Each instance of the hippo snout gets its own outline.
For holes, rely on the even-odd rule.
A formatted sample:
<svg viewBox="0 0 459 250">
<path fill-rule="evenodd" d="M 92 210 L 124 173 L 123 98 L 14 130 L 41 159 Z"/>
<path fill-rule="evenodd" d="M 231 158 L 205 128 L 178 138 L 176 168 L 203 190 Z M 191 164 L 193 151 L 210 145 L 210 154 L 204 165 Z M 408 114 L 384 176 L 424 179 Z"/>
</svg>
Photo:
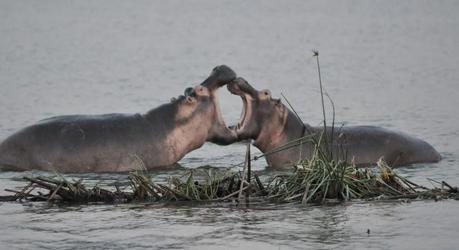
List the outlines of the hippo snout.
<svg viewBox="0 0 459 250">
<path fill-rule="evenodd" d="M 250 85 L 244 78 L 240 77 L 239 77 L 228 83 L 227 87 L 228 89 L 231 93 L 236 95 L 240 95 L 245 93 L 250 95 L 254 98 L 257 94 L 257 90 Z"/>
<path fill-rule="evenodd" d="M 218 66 L 213 69 L 213 73 L 214 73 L 218 76 L 218 80 L 221 81 L 226 82 L 234 80 L 236 77 L 236 73 L 229 67 L 225 65 L 222 65 Z"/>
<path fill-rule="evenodd" d="M 233 81 L 227 84 L 227 88 L 229 92 L 235 95 L 241 95 L 242 93 L 239 87 L 239 86 L 236 81 Z"/>
<path fill-rule="evenodd" d="M 225 65 L 221 65 L 219 66 L 218 66 L 213 69 L 211 74 L 201 85 L 206 87 L 210 89 L 210 90 L 214 90 L 222 86 L 235 79 L 237 75 L 236 74 L 231 68 Z"/>
</svg>

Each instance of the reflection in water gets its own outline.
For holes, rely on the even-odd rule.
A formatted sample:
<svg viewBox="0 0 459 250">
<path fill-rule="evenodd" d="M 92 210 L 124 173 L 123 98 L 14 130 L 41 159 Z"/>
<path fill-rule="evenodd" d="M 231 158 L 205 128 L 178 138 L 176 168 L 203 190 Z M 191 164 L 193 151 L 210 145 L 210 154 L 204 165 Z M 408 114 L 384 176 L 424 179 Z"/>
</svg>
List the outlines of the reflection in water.
<svg viewBox="0 0 459 250">
<path fill-rule="evenodd" d="M 27 246 L 32 241 L 42 247 L 51 246 L 63 248 L 71 248 L 78 244 L 84 244 L 89 247 L 100 247 L 105 244 L 118 248 L 134 247 L 147 248 L 152 245 L 162 248 L 189 248 L 205 246 L 228 248 L 237 247 L 246 242 L 255 247 L 279 247 L 310 249 L 343 247 L 348 248 L 356 247 L 386 249 L 403 243 L 403 239 L 410 235 L 410 230 L 417 230 L 419 234 L 430 233 L 428 228 L 414 228 L 402 218 L 412 221 L 422 219 L 415 214 L 421 209 L 434 205 L 429 202 L 417 202 L 407 205 L 396 202 L 382 202 L 378 203 L 352 203 L 345 205 L 326 207 L 304 207 L 297 205 L 258 204 L 253 206 L 242 208 L 229 204 L 210 204 L 190 206 L 180 205 L 154 205 L 141 209 L 132 209 L 121 206 L 96 206 L 48 207 L 41 205 L 25 206 L 14 204 L 7 204 L 1 216 L 9 215 L 14 217 L 13 211 L 23 210 L 24 217 L 14 225 L 7 223 L 10 228 L 20 232 L 32 232 L 32 239 L 26 234 L 9 238 L 12 234 L 1 235 L 2 241 L 14 246 Z M 453 225 L 443 218 L 437 218 L 437 223 L 441 223 L 446 230 Z M 443 206 L 450 209 L 458 204 L 444 201 Z M 414 241 L 410 247 L 419 246 Z M 371 233 L 367 235 L 367 228 Z"/>
<path fill-rule="evenodd" d="M 246 246 L 246 243 L 256 248 L 270 247 L 305 248 L 311 249 L 343 247 L 350 248 L 356 247 L 385 249 L 402 244 L 405 237 L 410 236 L 411 229 L 417 231 L 420 235 L 430 233 L 430 228 L 412 227 L 412 223 L 423 224 L 424 216 L 430 209 L 438 206 L 447 211 L 446 215 L 452 215 L 458 206 L 455 201 L 437 203 L 420 201 L 408 204 L 398 202 L 350 203 L 345 205 L 318 207 L 305 207 L 289 204 L 281 205 L 258 203 L 245 207 L 240 207 L 236 204 L 218 203 L 186 205 L 174 204 L 155 204 L 140 208 L 132 208 L 126 205 L 65 206 L 59 207 L 42 204 L 32 204 L 24 205 L 12 203 L 2 203 L 0 217 L 8 218 L 3 226 L 10 229 L 0 233 L 0 239 L 8 245 L 25 247 L 30 246 L 72 248 L 79 244 L 92 247 L 112 246 L 116 248 L 136 247 L 147 248 L 153 245 L 159 248 L 189 248 L 207 246 L 227 248 Z M 436 223 L 441 224 L 444 230 L 453 229 L 458 221 L 456 217 L 446 218 L 435 218 Z M 367 228 L 371 233 L 367 235 Z M 413 246 L 418 246 L 412 241 Z"/>
</svg>

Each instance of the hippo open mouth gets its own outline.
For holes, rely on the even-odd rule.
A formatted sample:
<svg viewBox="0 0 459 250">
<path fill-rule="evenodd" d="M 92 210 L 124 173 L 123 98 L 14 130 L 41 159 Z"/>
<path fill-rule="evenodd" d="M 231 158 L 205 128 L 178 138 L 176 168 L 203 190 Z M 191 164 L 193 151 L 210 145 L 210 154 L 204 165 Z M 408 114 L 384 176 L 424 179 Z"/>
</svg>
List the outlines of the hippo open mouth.
<svg viewBox="0 0 459 250">
<path fill-rule="evenodd" d="M 220 105 L 217 97 L 216 93 L 218 89 L 236 79 L 236 73 L 232 69 L 225 65 L 222 65 L 214 68 L 210 76 L 203 82 L 200 85 L 208 89 L 210 97 L 214 106 L 216 115 L 213 126 L 212 130 L 215 135 L 214 138 L 209 139 L 209 141 L 222 145 L 227 145 L 234 142 L 237 138 L 236 131 L 227 126 L 223 118 Z M 188 94 L 193 95 L 196 91 L 192 91 Z"/>
<path fill-rule="evenodd" d="M 235 125 L 228 127 L 238 132 L 245 129 L 246 123 L 248 119 L 252 114 L 252 106 L 251 101 L 255 98 L 257 91 L 251 86 L 242 78 L 240 77 L 229 83 L 228 82 L 227 88 L 232 94 L 240 96 L 242 100 L 243 106 L 239 122 Z"/>
<path fill-rule="evenodd" d="M 222 113 L 217 94 L 218 89 L 236 79 L 236 75 L 234 71 L 227 66 L 223 65 L 214 68 L 210 76 L 199 85 L 185 89 L 184 94 L 176 98 L 171 99 L 171 101 L 182 100 L 191 103 L 200 103 L 200 108 L 192 109 L 188 109 L 188 112 L 202 115 L 201 121 L 199 123 L 201 127 L 206 125 L 208 121 L 210 121 L 209 134 L 206 140 L 221 145 L 227 145 L 237 141 L 237 135 L 235 130 L 226 125 Z M 209 109 L 210 105 L 212 108 Z"/>
</svg>

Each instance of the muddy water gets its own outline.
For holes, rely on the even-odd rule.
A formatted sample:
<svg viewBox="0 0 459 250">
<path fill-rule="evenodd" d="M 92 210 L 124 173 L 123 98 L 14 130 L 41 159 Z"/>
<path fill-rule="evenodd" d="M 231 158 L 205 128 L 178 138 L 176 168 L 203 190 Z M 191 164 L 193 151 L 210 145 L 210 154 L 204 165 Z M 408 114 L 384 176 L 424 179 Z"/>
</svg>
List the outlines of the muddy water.
<svg viewBox="0 0 459 250">
<path fill-rule="evenodd" d="M 74 2 L 52 1 L 6 1 L 0 0 L 0 136 L 1 140 L 21 127 L 50 116 L 68 114 L 123 112 L 144 112 L 182 93 L 185 88 L 199 83 L 215 65 L 226 64 L 258 88 L 269 88 L 275 96 L 286 95 L 305 121 L 313 125 L 320 124 L 320 103 L 315 62 L 311 55 L 311 49 L 319 49 L 324 82 L 337 107 L 337 120 L 345 125 L 368 124 L 404 131 L 423 138 L 435 146 L 444 158 L 439 164 L 421 164 L 400 168 L 400 173 L 426 185 L 429 177 L 459 185 L 459 117 L 456 110 L 459 105 L 459 15 L 459 3 L 455 1 L 321 1 L 317 2 L 299 1 L 280 3 L 273 1 L 199 1 L 192 3 L 179 1 L 84 1 Z M 259 249 L 327 249 L 331 248 L 358 249 L 457 249 L 459 222 L 457 201 L 419 201 L 410 203 L 354 203 L 330 207 L 314 207 L 259 205 L 240 207 L 230 204 L 155 206 L 139 209 L 122 206 L 91 206 L 49 207 L 44 204 L 0 203 L 0 248 L 58 248 L 63 249 L 124 248 Z M 190 154 L 180 162 L 187 169 L 209 164 L 221 167 L 240 162 L 243 157 L 244 145 L 239 144 L 223 147 L 209 144 Z M 222 109 L 228 124 L 236 122 L 242 106 L 239 99 L 222 90 L 220 94 Z M 0 172 L 0 189 L 22 186 L 19 177 L 37 172 L 20 173 Z M 117 174 L 94 175 L 88 174 L 83 176 L 91 182 L 122 180 L 126 176 Z M 163 178 L 171 173 L 153 172 L 154 178 Z M 258 170 L 263 169 L 266 163 L 260 160 L 255 165 Z"/>
</svg>

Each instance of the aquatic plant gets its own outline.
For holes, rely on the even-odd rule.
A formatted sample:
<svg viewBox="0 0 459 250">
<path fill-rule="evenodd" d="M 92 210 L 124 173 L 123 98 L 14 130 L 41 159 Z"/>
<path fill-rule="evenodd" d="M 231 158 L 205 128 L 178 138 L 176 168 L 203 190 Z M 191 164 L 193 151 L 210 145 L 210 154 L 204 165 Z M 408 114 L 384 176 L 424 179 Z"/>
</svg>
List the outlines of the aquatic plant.
<svg viewBox="0 0 459 250">
<path fill-rule="evenodd" d="M 343 161 L 329 161 L 318 154 L 314 154 L 310 160 L 306 160 L 297 165 L 292 174 L 274 176 L 267 186 L 268 193 L 266 198 L 272 201 L 283 202 L 291 202 L 295 201 L 304 204 L 308 203 L 321 204 L 328 202 L 341 202 L 356 199 L 376 199 L 383 200 L 424 198 L 422 199 L 458 198 L 457 189 L 452 187 L 444 181 L 442 187 L 430 189 L 414 183 L 399 175 L 382 160 L 378 161 L 376 169 L 364 168 L 357 168 L 354 164 Z"/>
<path fill-rule="evenodd" d="M 259 180 L 258 176 L 254 175 L 257 185 L 252 185 L 248 182 L 242 173 L 216 169 L 213 168 L 191 169 L 181 176 L 172 176 L 164 183 L 158 183 L 154 182 L 148 172 L 140 170 L 136 170 L 129 173 L 127 185 L 122 187 L 117 183 L 114 184 L 114 190 L 108 187 L 102 188 L 96 185 L 92 188 L 88 188 L 83 184 L 83 180 L 69 180 L 59 175 L 52 177 L 23 177 L 23 179 L 29 183 L 19 191 L 8 189 L 6 191 L 15 193 L 14 195 L 6 196 L 0 196 L 0 201 L 39 201 L 71 203 L 127 203 L 150 202 L 198 201 L 222 201 L 234 199 L 251 194 L 258 196 L 264 192 L 264 188 Z"/>
<path fill-rule="evenodd" d="M 137 170 L 129 173 L 127 186 L 121 187 L 116 182 L 113 189 L 99 187 L 97 184 L 92 188 L 87 188 L 81 179 L 71 181 L 59 175 L 52 177 L 23 177 L 29 183 L 19 191 L 6 189 L 15 194 L 10 196 L 1 196 L 0 201 L 46 201 L 52 203 L 136 203 L 189 201 L 187 202 L 207 201 L 205 202 L 238 200 L 242 198 L 273 202 L 293 202 L 305 204 L 318 204 L 342 202 L 358 199 L 374 200 L 413 199 L 436 199 L 448 198 L 459 199 L 458 189 L 445 182 L 436 182 L 442 186 L 430 189 L 414 183 L 399 175 L 382 160 L 378 162 L 376 169 L 364 168 L 357 168 L 354 164 L 341 161 L 328 161 L 323 154 L 316 153 L 310 160 L 306 160 L 297 165 L 292 173 L 281 175 L 276 175 L 263 184 L 255 173 L 250 174 L 253 184 L 249 182 L 248 175 L 245 171 L 239 172 L 209 168 L 188 170 L 184 175 L 170 177 L 165 183 L 155 183 L 146 171 Z"/>
</svg>

